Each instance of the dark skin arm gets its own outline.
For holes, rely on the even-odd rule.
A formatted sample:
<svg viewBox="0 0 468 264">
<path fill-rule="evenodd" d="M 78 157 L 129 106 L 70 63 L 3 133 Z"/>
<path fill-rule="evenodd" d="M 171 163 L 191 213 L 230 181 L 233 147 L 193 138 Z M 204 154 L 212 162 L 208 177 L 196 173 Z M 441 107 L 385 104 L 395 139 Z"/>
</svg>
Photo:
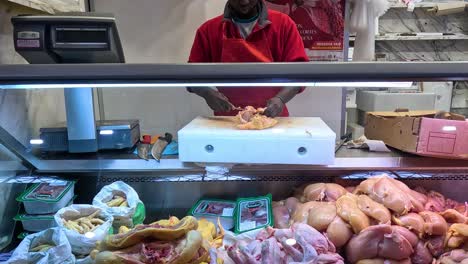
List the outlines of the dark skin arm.
<svg viewBox="0 0 468 264">
<path fill-rule="evenodd" d="M 228 112 L 234 109 L 235 107 L 229 102 L 228 98 L 218 91 L 209 87 L 200 87 L 192 88 L 191 87 L 187 88 L 188 91 L 197 95 L 205 99 L 205 100 L 207 104 L 213 111 L 218 112 Z"/>
<path fill-rule="evenodd" d="M 277 95 L 269 100 L 267 103 L 267 108 L 264 113 L 264 114 L 269 117 L 276 117 L 281 114 L 286 104 L 287 103 L 292 99 L 301 91 L 301 87 L 283 87 Z"/>
</svg>

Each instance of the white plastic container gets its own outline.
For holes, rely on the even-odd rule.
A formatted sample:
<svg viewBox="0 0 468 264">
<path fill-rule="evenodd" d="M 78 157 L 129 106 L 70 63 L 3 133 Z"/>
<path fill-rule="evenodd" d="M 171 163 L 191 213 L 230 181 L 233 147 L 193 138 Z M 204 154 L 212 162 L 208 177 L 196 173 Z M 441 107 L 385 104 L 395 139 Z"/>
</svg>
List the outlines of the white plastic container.
<svg viewBox="0 0 468 264">
<path fill-rule="evenodd" d="M 54 218 L 54 214 L 44 215 L 33 215 L 23 214 L 19 214 L 13 218 L 16 221 L 21 221 L 23 226 L 24 231 L 37 232 L 42 231 L 56 226 L 56 224 Z"/>
<path fill-rule="evenodd" d="M 40 214 L 49 214 L 57 212 L 60 209 L 66 206 L 72 199 L 74 195 L 74 181 L 57 181 L 53 183 L 37 183 L 33 185 L 17 198 L 17 201 L 23 202 L 25 209 L 26 213 L 35 215 Z"/>
<path fill-rule="evenodd" d="M 320 118 L 304 117 L 278 118 L 278 124 L 273 128 L 262 130 L 240 130 L 236 128 L 234 117 L 198 117 L 178 132 L 179 146 L 179 159 L 184 162 L 232 163 L 257 164 L 295 164 L 318 165 L 330 165 L 334 164 L 336 135 Z"/>
<path fill-rule="evenodd" d="M 226 230 L 231 230 L 234 226 L 234 215 L 236 206 L 236 202 L 232 201 L 216 199 L 201 199 L 192 207 L 189 214 L 193 216 L 198 219 L 203 218 L 211 222 L 216 226 L 218 226 L 218 218 L 222 226 Z"/>
</svg>

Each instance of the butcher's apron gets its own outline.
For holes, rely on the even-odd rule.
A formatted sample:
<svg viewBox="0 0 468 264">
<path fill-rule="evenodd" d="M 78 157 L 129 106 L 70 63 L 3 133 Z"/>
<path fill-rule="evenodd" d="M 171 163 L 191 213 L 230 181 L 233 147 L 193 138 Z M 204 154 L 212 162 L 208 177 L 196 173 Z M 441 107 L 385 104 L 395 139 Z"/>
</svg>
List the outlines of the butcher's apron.
<svg viewBox="0 0 468 264">
<path fill-rule="evenodd" d="M 222 47 L 221 62 L 226 63 L 244 63 L 259 62 L 268 63 L 274 61 L 265 32 L 262 29 L 262 34 L 256 34 L 248 41 L 241 38 L 228 38 L 226 30 L 226 21 L 223 24 L 223 34 Z M 218 90 L 225 95 L 234 106 L 243 108 L 247 106 L 252 106 L 256 108 L 261 108 L 266 107 L 267 101 L 273 97 L 275 97 L 282 88 L 278 87 L 219 87 Z M 239 111 L 231 111 L 229 112 L 215 112 L 216 116 L 235 116 Z M 285 106 L 280 116 L 286 117 L 289 116 L 289 112 Z"/>
</svg>

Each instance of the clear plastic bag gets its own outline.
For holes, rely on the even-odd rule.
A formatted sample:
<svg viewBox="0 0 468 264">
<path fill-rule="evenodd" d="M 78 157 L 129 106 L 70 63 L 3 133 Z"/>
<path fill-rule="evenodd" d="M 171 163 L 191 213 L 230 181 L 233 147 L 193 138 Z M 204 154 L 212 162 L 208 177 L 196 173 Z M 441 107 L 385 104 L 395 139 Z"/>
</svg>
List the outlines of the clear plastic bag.
<svg viewBox="0 0 468 264">
<path fill-rule="evenodd" d="M 121 181 L 117 181 L 109 185 L 104 186 L 98 194 L 94 197 L 93 201 L 93 205 L 101 208 L 114 217 L 114 222 L 113 226 L 117 229 L 121 226 L 134 227 L 135 225 L 143 223 L 146 215 L 144 205 L 139 198 L 138 194 L 132 187 L 125 183 Z M 107 202 L 111 201 L 115 195 L 124 196 L 128 205 L 129 206 L 117 207 L 108 207 Z"/>
<path fill-rule="evenodd" d="M 11 264 L 23 264 L 27 263 L 46 264 L 71 264 L 75 263 L 75 258 L 71 250 L 71 246 L 63 229 L 59 228 L 51 228 L 40 232 L 26 236 L 17 248 L 16 248 L 11 257 L 6 263 Z M 53 246 L 48 249 L 41 252 L 31 252 L 31 250 L 42 245 L 48 245 Z"/>
<path fill-rule="evenodd" d="M 77 255 L 88 255 L 96 247 L 96 243 L 104 239 L 112 230 L 113 217 L 101 208 L 90 205 L 82 204 L 76 204 L 63 208 L 56 213 L 54 217 L 57 226 L 62 227 L 72 248 L 72 252 Z M 85 217 L 90 215 L 97 211 L 98 211 L 96 217 L 100 218 L 104 222 L 91 232 L 89 232 L 82 234 L 65 226 L 63 219 L 68 220 L 75 220 L 81 217 Z"/>
</svg>

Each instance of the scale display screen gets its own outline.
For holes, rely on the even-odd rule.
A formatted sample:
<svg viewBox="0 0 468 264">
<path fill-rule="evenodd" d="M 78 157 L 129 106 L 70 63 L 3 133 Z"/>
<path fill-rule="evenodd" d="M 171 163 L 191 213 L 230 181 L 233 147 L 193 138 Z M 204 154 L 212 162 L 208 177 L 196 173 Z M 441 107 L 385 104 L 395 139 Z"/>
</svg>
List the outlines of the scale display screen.
<svg viewBox="0 0 468 264">
<path fill-rule="evenodd" d="M 87 28 L 56 28 L 55 37 L 55 43 L 95 43 L 104 44 L 108 43 L 109 39 L 107 29 L 101 28 L 93 28 L 95 29 Z"/>
</svg>

